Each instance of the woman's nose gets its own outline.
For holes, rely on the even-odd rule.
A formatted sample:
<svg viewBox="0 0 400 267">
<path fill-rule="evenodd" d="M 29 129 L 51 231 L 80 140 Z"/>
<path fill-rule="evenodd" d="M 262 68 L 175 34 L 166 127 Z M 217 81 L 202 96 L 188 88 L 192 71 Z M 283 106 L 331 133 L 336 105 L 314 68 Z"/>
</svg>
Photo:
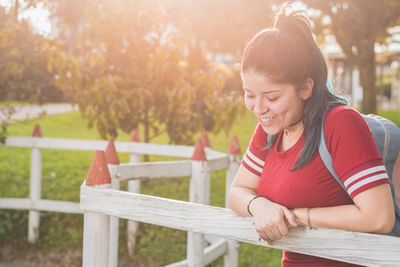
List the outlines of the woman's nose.
<svg viewBox="0 0 400 267">
<path fill-rule="evenodd" d="M 255 114 L 255 115 L 259 116 L 266 113 L 268 111 L 268 107 L 267 106 L 263 100 L 264 99 L 260 98 L 256 100 L 254 106 L 253 111 Z"/>
</svg>

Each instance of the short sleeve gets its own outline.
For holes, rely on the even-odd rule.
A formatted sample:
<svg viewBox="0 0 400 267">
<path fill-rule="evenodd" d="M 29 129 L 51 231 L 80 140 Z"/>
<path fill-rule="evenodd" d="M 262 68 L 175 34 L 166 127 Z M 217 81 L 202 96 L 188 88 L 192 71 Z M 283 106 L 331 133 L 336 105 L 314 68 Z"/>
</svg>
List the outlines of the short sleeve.
<svg viewBox="0 0 400 267">
<path fill-rule="evenodd" d="M 256 129 L 250 142 L 250 144 L 244 156 L 242 161 L 242 165 L 251 172 L 259 176 L 261 176 L 265 161 L 266 155 L 267 139 L 267 135 L 260 124 L 258 124 Z"/>
<path fill-rule="evenodd" d="M 360 114 L 352 108 L 343 106 L 334 108 L 327 115 L 325 121 L 325 137 L 327 141 L 327 147 L 332 156 L 333 166 L 339 177 L 343 182 L 349 195 L 353 198 L 358 194 L 372 187 L 389 182 L 388 176 L 380 154 L 367 124 Z"/>
</svg>

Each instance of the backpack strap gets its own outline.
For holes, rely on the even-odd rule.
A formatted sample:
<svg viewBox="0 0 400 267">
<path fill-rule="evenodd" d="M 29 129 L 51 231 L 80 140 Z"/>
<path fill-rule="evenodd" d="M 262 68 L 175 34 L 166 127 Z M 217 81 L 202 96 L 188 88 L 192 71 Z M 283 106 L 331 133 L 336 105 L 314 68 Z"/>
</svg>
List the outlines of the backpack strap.
<svg viewBox="0 0 400 267">
<path fill-rule="evenodd" d="M 347 189 L 343 183 L 338 176 L 336 172 L 333 167 L 333 163 L 332 158 L 327 148 L 324 133 L 324 126 L 325 114 L 322 119 L 321 132 L 321 136 L 318 148 L 320 156 L 324 164 L 331 174 L 335 179 L 343 188 L 346 192 L 347 193 L 348 193 Z"/>
<path fill-rule="evenodd" d="M 325 113 L 322 118 L 321 135 L 318 150 L 321 158 L 324 164 L 331 174 L 335 179 L 342 187 L 346 192 L 348 194 L 349 194 L 346 188 L 343 183 L 339 178 L 333 167 L 333 163 L 332 158 L 327 148 L 325 138 L 324 131 L 324 127 Z M 390 185 L 392 192 L 392 196 L 393 202 L 395 209 L 395 224 L 391 232 L 387 234 L 387 235 L 400 237 L 400 209 L 395 200 L 394 187 L 390 178 Z M 389 148 L 389 139 L 386 135 L 389 135 L 386 127 L 383 127 L 385 134 L 385 157 L 388 152 Z M 380 118 L 375 118 L 376 122 Z M 380 121 L 379 122 L 380 124 L 384 124 Z"/>
<path fill-rule="evenodd" d="M 364 117 L 368 117 L 374 120 L 378 123 L 379 123 L 382 128 L 384 132 L 384 147 L 382 153 L 383 160 L 385 163 L 389 149 L 390 140 L 390 136 L 389 132 L 384 123 L 382 123 L 381 119 L 382 118 L 373 114 L 369 114 Z"/>
</svg>

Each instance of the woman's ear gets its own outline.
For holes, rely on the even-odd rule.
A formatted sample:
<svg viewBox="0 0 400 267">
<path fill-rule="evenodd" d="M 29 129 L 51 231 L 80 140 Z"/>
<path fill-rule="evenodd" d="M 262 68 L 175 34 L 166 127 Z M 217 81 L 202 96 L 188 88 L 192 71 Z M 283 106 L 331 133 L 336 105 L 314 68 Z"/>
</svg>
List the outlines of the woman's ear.
<svg viewBox="0 0 400 267">
<path fill-rule="evenodd" d="M 306 100 L 310 98 L 312 95 L 314 85 L 314 81 L 310 78 L 307 78 L 305 82 L 302 89 L 300 91 L 300 97 L 302 100 Z"/>
</svg>

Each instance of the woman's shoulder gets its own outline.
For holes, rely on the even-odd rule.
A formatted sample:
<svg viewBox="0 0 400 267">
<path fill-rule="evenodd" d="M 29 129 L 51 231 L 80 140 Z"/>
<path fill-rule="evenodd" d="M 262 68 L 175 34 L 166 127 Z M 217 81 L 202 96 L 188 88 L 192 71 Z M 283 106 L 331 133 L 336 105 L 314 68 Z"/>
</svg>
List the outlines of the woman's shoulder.
<svg viewBox="0 0 400 267">
<path fill-rule="evenodd" d="M 350 126 L 354 123 L 359 124 L 364 124 L 365 122 L 363 118 L 359 112 L 352 107 L 345 105 L 339 105 L 332 107 L 328 112 L 325 118 L 325 127 L 326 127 L 332 124 L 336 125 L 346 125 Z"/>
<path fill-rule="evenodd" d="M 343 105 L 339 105 L 332 108 L 327 114 L 325 118 L 324 128 L 326 134 L 328 138 L 331 137 L 333 138 L 338 137 L 344 137 L 352 139 L 356 139 L 360 137 L 360 136 L 371 135 L 368 125 L 364 119 L 358 111 L 351 107 Z"/>
</svg>

